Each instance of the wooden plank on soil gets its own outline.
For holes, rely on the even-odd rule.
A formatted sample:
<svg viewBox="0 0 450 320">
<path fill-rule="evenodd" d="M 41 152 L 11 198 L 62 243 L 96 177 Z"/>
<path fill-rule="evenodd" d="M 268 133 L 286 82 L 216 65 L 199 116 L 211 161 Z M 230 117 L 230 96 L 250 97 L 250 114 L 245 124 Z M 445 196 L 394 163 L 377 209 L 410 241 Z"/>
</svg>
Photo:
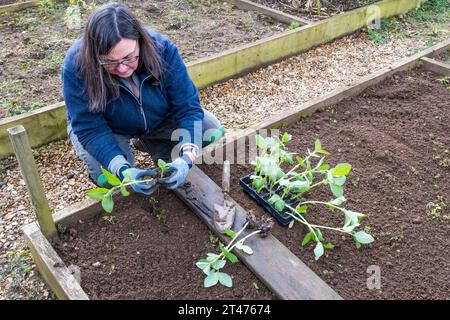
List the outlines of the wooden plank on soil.
<svg viewBox="0 0 450 320">
<path fill-rule="evenodd" d="M 225 0 L 225 1 L 235 5 L 240 9 L 250 11 L 254 11 L 270 17 L 277 21 L 290 25 L 293 22 L 297 22 L 301 25 L 305 25 L 311 22 L 308 20 L 288 14 L 278 10 L 273 9 L 263 5 L 246 0 Z"/>
<path fill-rule="evenodd" d="M 81 287 L 78 281 L 60 258 L 50 243 L 41 232 L 37 224 L 34 222 L 23 227 L 23 231 L 28 245 L 32 253 L 33 258 L 41 274 L 46 282 L 59 299 L 80 300 L 88 300 L 88 297 Z"/>
<path fill-rule="evenodd" d="M 13 147 L 23 178 L 27 186 L 28 192 L 42 232 L 47 239 L 50 239 L 57 236 L 56 228 L 53 220 L 52 215 L 37 168 L 28 139 L 27 134 L 23 126 L 19 125 L 8 129 L 8 133 L 10 137 L 12 147 Z"/>
<path fill-rule="evenodd" d="M 450 64 L 449 64 L 426 57 L 420 58 L 423 65 L 422 67 L 428 70 L 444 76 L 450 76 Z"/>
<path fill-rule="evenodd" d="M 343 299 L 287 248 L 273 236 L 270 235 L 264 239 L 257 236 L 249 238 L 246 242 L 255 252 L 251 255 L 247 255 L 238 250 L 235 253 L 244 264 L 259 277 L 261 281 L 281 299 L 298 300 L 323 299 Z M 175 190 L 176 195 L 193 210 L 223 242 L 228 243 L 230 239 L 217 231 L 213 224 L 214 204 L 222 205 L 224 199 L 222 191 L 212 180 L 197 167 L 193 166 L 183 187 Z M 246 221 L 247 212 L 236 202 L 236 215 L 233 230 L 237 231 L 241 229 Z M 249 233 L 244 231 L 243 236 Z"/>
</svg>

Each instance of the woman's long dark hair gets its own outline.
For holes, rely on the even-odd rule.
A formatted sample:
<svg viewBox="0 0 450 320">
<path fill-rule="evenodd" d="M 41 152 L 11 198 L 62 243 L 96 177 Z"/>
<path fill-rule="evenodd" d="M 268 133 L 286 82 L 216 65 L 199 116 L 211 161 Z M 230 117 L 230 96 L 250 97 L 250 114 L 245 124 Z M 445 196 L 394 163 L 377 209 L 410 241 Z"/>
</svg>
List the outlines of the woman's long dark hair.
<svg viewBox="0 0 450 320">
<path fill-rule="evenodd" d="M 100 56 L 105 55 L 119 42 L 124 38 L 129 39 L 138 40 L 140 49 L 138 66 L 136 70 L 137 72 L 145 71 L 152 74 L 159 81 L 162 74 L 162 60 L 157 50 L 155 42 L 148 34 L 139 21 L 126 5 L 119 3 L 113 3 L 102 6 L 93 13 L 88 20 L 84 33 L 80 50 L 77 57 L 83 79 L 84 79 L 89 99 L 89 108 L 91 112 L 97 112 L 104 111 L 107 103 L 115 99 L 119 96 L 119 85 L 117 80 L 99 64 L 99 60 Z"/>
</svg>

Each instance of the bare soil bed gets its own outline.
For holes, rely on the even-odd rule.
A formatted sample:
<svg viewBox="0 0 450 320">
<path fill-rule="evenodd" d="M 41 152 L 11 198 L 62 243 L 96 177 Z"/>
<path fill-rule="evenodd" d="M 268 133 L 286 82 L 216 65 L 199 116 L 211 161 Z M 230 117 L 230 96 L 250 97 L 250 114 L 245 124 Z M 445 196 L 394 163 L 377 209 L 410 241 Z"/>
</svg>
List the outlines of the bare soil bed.
<svg viewBox="0 0 450 320">
<path fill-rule="evenodd" d="M 438 75 L 418 70 L 414 70 L 397 74 L 378 85 L 368 89 L 358 96 L 316 113 L 282 130 L 293 135 L 293 140 L 288 143 L 288 151 L 304 153 L 307 148 L 314 148 L 314 140 L 319 137 L 323 147 L 333 154 L 328 158 L 331 165 L 343 162 L 351 163 L 353 167 L 345 186 L 346 205 L 348 209 L 362 212 L 368 215 L 361 226 L 375 237 L 375 243 L 356 249 L 352 238 L 331 232 L 324 232 L 325 240 L 337 245 L 318 261 L 314 260 L 313 245 L 301 247 L 301 242 L 306 233 L 305 227 L 297 222 L 290 230 L 276 225 L 272 233 L 345 299 L 450 299 L 449 230 L 450 214 L 449 163 L 450 135 L 450 110 L 449 105 L 450 93 L 446 86 L 437 81 Z M 249 197 L 239 186 L 239 178 L 253 171 L 252 165 L 232 165 L 231 196 L 246 209 L 259 216 L 268 214 Z M 309 222 L 321 225 L 343 226 L 341 216 L 324 208 L 314 207 L 308 212 Z M 381 289 L 368 289 L 367 280 L 371 274 L 367 272 L 369 266 L 379 266 L 381 274 Z M 201 165 L 202 169 L 218 184 L 221 180 L 221 165 Z M 316 187 L 307 198 L 328 201 L 333 197 L 327 187 L 319 191 Z"/>
<path fill-rule="evenodd" d="M 95 6 L 81 7 L 78 17 L 80 22 L 79 27 L 75 28 L 74 15 L 69 15 L 68 4 L 60 4 L 50 7 L 41 6 L 13 13 L 0 14 L 0 94 L 0 118 L 18 114 L 50 104 L 62 101 L 60 70 L 66 52 L 72 43 L 82 35 L 82 29 Z M 128 0 L 124 1 L 145 25 L 168 36 L 179 48 L 183 59 L 187 62 L 264 38 L 285 30 L 287 26 L 255 13 L 241 11 L 229 4 L 217 0 L 143 1 Z M 101 0 L 94 2 L 99 5 L 108 1 Z"/>
<path fill-rule="evenodd" d="M 306 8 L 308 1 L 306 0 L 250 0 L 253 2 L 296 16 L 305 18 L 312 21 L 318 21 L 340 13 L 348 11 L 374 3 L 378 1 L 366 0 L 321 0 L 320 15 L 318 13 L 317 1 L 311 1 L 311 7 Z"/>
<path fill-rule="evenodd" d="M 91 299 L 248 299 L 275 299 L 276 297 L 241 263 L 234 264 L 228 263 L 224 270 L 233 277 L 233 287 L 229 288 L 219 285 L 207 289 L 203 287 L 204 273 L 194 264 L 197 260 L 206 258 L 206 252 L 218 252 L 218 244 L 204 223 L 171 192 L 161 188 L 153 197 L 131 196 L 115 203 L 113 222 L 106 221 L 101 214 L 90 219 L 82 221 L 62 234 L 60 240 L 55 246 L 57 251 L 67 266 L 76 265 L 81 271 L 81 285 Z"/>
</svg>

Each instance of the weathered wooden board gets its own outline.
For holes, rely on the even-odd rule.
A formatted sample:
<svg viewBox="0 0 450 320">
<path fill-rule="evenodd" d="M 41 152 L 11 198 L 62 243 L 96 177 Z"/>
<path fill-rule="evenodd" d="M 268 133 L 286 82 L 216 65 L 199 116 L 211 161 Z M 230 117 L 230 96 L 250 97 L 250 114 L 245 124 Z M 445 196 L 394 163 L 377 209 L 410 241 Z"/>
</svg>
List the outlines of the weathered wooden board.
<svg viewBox="0 0 450 320">
<path fill-rule="evenodd" d="M 41 229 L 44 236 L 48 239 L 50 239 L 57 236 L 57 234 L 51 211 L 45 193 L 42 182 L 39 175 L 26 132 L 23 126 L 20 125 L 9 129 L 8 131 L 15 154 L 18 161 L 23 178 L 27 186 L 28 192 Z"/>
<path fill-rule="evenodd" d="M 53 248 L 51 244 L 44 236 L 40 230 L 38 224 L 34 222 L 23 227 L 23 231 L 28 245 L 32 253 L 33 258 L 38 268 L 41 275 L 59 299 L 82 300 L 87 300 L 88 297 L 81 287 L 77 280 L 61 259 Z"/>
<path fill-rule="evenodd" d="M 296 256 L 272 235 L 262 238 L 257 235 L 249 238 L 246 242 L 253 250 L 254 254 L 248 255 L 238 250 L 235 253 L 244 264 L 266 285 L 281 299 L 298 300 L 323 299 L 340 299 L 342 298 Z M 214 204 L 222 205 L 224 198 L 221 189 L 197 167 L 193 166 L 183 187 L 175 190 L 176 195 L 181 199 L 205 222 L 212 231 L 216 232 L 223 242 L 228 243 L 230 239 L 222 234 L 218 233 L 214 226 L 213 221 Z M 233 230 L 238 231 L 244 226 L 247 214 L 241 206 L 236 203 L 236 216 Z M 247 229 L 241 236 L 248 234 Z"/>
</svg>

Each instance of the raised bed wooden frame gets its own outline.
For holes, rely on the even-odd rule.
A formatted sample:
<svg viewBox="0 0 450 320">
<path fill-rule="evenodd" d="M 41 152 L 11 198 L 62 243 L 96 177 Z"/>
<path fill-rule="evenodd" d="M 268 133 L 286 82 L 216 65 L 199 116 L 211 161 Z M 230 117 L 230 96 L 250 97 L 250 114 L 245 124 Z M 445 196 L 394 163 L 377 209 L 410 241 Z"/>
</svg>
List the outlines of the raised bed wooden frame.
<svg viewBox="0 0 450 320">
<path fill-rule="evenodd" d="M 374 18 L 374 12 L 369 5 L 334 16 L 324 20 L 308 24 L 293 30 L 286 31 L 279 34 L 208 57 L 187 64 L 189 73 L 197 87 L 202 88 L 231 78 L 236 77 L 302 52 L 306 51 L 311 48 L 354 32 L 363 27 Z M 55 104 L 19 115 L 0 120 L 0 159 L 14 154 L 8 139 L 7 128 L 23 125 L 29 134 L 31 147 L 36 147 L 66 137 L 66 109 L 63 101 Z M 376 3 L 380 18 L 403 14 L 428 0 L 384 0 Z"/>
<path fill-rule="evenodd" d="M 250 256 L 236 252 L 241 261 L 266 285 L 281 299 L 342 299 L 328 285 L 273 236 L 266 238 L 253 237 L 248 240 L 255 253 Z M 449 74 L 450 67 L 429 58 L 450 48 L 450 38 L 420 53 L 396 63 L 391 66 L 361 80 L 350 86 L 338 89 L 326 96 L 311 100 L 290 113 L 272 118 L 228 140 L 223 139 L 203 150 L 203 154 L 214 152 L 220 149 L 224 150 L 230 144 L 253 135 L 259 129 L 280 127 L 296 121 L 302 117 L 313 112 L 318 109 L 332 105 L 344 99 L 358 94 L 365 89 L 382 81 L 396 73 L 417 67 L 421 67 L 442 74 Z M 89 298 L 40 230 L 37 222 L 33 222 L 23 227 L 23 231 L 35 261 L 42 276 L 50 287 L 60 299 L 85 299 Z M 217 232 L 211 220 L 214 203 L 223 203 L 223 195 L 219 187 L 200 170 L 195 166 L 191 170 L 183 187 L 176 190 L 176 195 L 194 211 L 222 241 L 227 242 L 228 238 Z M 103 212 L 100 204 L 94 200 L 86 200 L 53 214 L 54 225 L 70 226 L 79 220 Z M 237 216 L 233 227 L 236 231 L 245 223 L 246 212 L 237 204 Z"/>
</svg>

